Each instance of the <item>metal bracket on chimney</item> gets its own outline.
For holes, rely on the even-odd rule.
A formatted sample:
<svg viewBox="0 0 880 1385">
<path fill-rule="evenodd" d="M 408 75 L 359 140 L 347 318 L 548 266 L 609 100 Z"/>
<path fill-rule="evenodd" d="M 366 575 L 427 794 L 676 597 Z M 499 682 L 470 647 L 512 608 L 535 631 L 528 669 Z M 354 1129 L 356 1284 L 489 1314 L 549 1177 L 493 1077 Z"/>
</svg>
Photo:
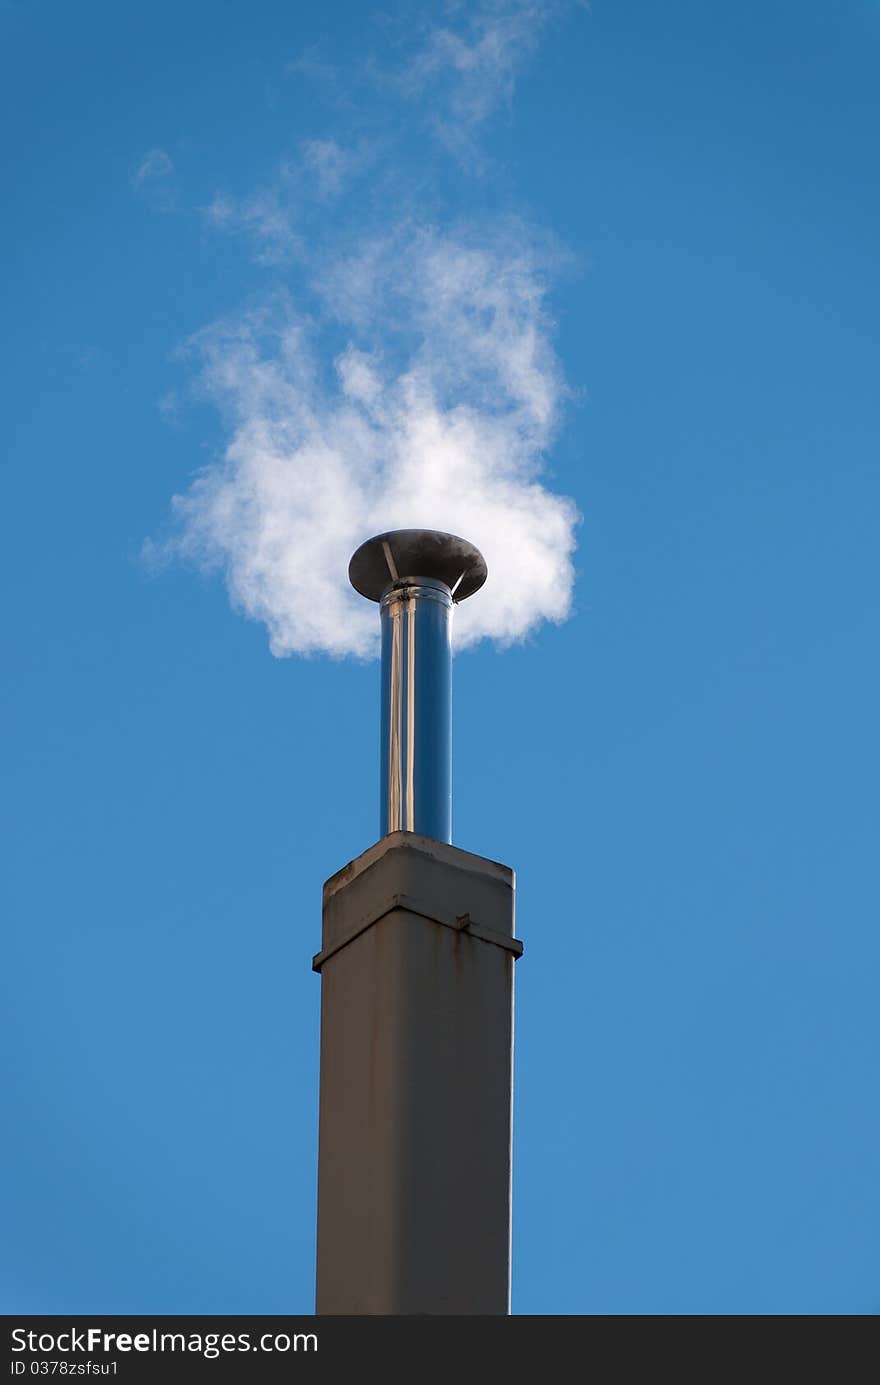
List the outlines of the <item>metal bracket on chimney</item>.
<svg viewBox="0 0 880 1385">
<path fill-rule="evenodd" d="M 455 917 L 442 914 L 425 901 L 403 893 L 396 893 L 387 897 L 365 916 L 361 918 L 348 934 L 314 956 L 312 962 L 312 969 L 319 973 L 327 960 L 345 947 L 390 913 L 399 910 L 415 915 L 459 933 L 465 932 L 477 939 L 510 952 L 515 960 L 523 954 L 523 944 L 521 940 L 480 925 L 466 913 Z"/>
</svg>

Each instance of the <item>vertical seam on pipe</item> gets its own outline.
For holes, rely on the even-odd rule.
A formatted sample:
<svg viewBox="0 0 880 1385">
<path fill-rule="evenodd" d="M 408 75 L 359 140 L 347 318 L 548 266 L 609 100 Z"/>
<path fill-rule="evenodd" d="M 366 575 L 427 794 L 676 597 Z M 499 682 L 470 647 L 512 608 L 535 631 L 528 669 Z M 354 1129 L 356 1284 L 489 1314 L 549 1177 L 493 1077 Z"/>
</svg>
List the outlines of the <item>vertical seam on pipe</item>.
<svg viewBox="0 0 880 1385">
<path fill-rule="evenodd" d="M 455 603 L 452 599 L 447 610 L 445 637 L 447 649 L 446 656 L 446 666 L 449 682 L 447 698 L 449 712 L 448 737 L 446 752 L 448 795 L 444 808 L 444 815 L 446 826 L 446 839 L 452 843 L 452 802 L 453 780 L 453 671 L 453 622 L 455 610 Z M 462 580 L 461 576 L 456 583 L 454 591 Z"/>
<path fill-rule="evenodd" d="M 401 777 L 400 754 L 401 719 L 401 695 L 402 633 L 399 606 L 395 602 L 390 606 L 389 613 L 392 623 L 388 754 L 389 758 L 388 831 L 401 830 Z"/>
<path fill-rule="evenodd" d="M 414 794 L 415 747 L 415 644 L 416 622 L 416 597 L 410 597 L 407 601 L 407 677 L 406 681 L 407 713 L 406 814 L 406 830 L 415 831 Z"/>
</svg>

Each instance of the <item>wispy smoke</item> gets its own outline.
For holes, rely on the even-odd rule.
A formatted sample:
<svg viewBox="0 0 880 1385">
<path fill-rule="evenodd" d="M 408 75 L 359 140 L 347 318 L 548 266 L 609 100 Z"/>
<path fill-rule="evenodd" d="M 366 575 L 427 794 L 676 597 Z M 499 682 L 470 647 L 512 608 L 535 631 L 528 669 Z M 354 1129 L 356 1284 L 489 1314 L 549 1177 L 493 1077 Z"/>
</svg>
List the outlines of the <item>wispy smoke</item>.
<svg viewBox="0 0 880 1385">
<path fill-rule="evenodd" d="M 266 265 L 282 265 L 299 259 L 303 250 L 302 240 L 293 227 L 290 215 L 283 203 L 278 190 L 271 188 L 260 190 L 239 201 L 226 195 L 218 195 L 203 211 L 208 222 L 218 228 L 246 233 L 254 241 L 256 262 Z"/>
<path fill-rule="evenodd" d="M 436 135 L 455 154 L 470 162 L 475 152 L 474 134 L 499 107 L 510 103 L 518 71 L 537 46 L 548 23 L 571 5 L 571 0 L 484 0 L 480 3 L 451 3 L 446 23 L 428 25 L 424 36 L 403 72 L 403 88 L 416 97 L 429 96 L 430 122 Z"/>
<path fill-rule="evenodd" d="M 490 577 L 481 594 L 456 611 L 456 643 L 460 648 L 486 637 L 505 642 L 520 639 L 543 620 L 562 621 L 570 611 L 576 509 L 570 500 L 551 493 L 540 480 L 566 391 L 552 346 L 545 297 L 556 253 L 518 222 L 441 229 L 403 212 L 383 217 L 385 230 L 345 241 L 338 213 L 325 249 L 314 252 L 315 238 L 294 236 L 277 188 L 240 202 L 220 198 L 209 211 L 214 223 L 252 232 L 264 258 L 267 245 L 297 258 L 298 293 L 280 285 L 259 305 L 203 329 L 188 344 L 201 391 L 219 406 L 229 430 L 224 453 L 173 500 L 175 528 L 164 548 L 224 574 L 234 606 L 267 626 L 272 652 L 368 656 L 377 648 L 376 612 L 347 585 L 348 556 L 361 541 L 388 528 L 425 527 L 460 533 L 478 545 L 487 559 Z M 318 173 L 320 198 L 337 197 L 348 167 L 336 140 L 305 145 L 305 163 Z"/>
<path fill-rule="evenodd" d="M 155 148 L 148 151 L 140 161 L 132 176 L 132 184 L 136 189 L 147 183 L 167 177 L 173 172 L 173 163 L 166 151 L 160 148 Z"/>
<path fill-rule="evenodd" d="M 140 196 L 153 211 L 166 213 L 174 211 L 177 205 L 174 183 L 174 164 L 168 153 L 163 148 L 152 148 L 144 155 L 131 175 L 131 186 L 135 193 Z"/>
</svg>

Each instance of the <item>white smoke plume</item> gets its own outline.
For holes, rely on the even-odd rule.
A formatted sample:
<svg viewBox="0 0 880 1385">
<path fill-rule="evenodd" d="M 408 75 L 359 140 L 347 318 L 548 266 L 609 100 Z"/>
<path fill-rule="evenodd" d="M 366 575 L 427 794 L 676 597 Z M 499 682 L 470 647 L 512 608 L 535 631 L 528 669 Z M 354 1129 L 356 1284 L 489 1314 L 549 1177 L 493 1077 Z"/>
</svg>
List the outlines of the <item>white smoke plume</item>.
<svg viewBox="0 0 880 1385">
<path fill-rule="evenodd" d="M 563 386 L 548 338 L 540 273 L 527 245 L 479 244 L 409 227 L 394 237 L 370 242 L 359 256 L 325 267 L 319 285 L 327 317 L 347 333 L 329 374 L 322 369 L 321 332 L 283 296 L 264 309 L 205 329 L 190 344 L 202 357 L 201 384 L 227 413 L 233 431 L 223 458 L 199 474 L 186 494 L 175 497 L 176 551 L 223 570 L 234 605 L 268 627 L 272 653 L 372 654 L 377 636 L 376 612 L 347 586 L 347 559 L 361 541 L 388 528 L 427 527 L 459 533 L 476 543 L 487 559 L 490 577 L 482 593 L 455 612 L 458 648 L 488 636 L 505 643 L 522 637 L 542 619 L 562 620 L 570 609 L 576 512 L 571 502 L 544 489 L 538 478 L 542 454 L 553 433 Z"/>
<path fill-rule="evenodd" d="M 543 621 L 561 621 L 570 613 L 577 512 L 573 502 L 548 490 L 541 476 L 567 391 L 552 346 L 545 291 L 559 252 L 511 219 L 444 229 L 412 214 L 407 197 L 386 200 L 371 221 L 383 231 L 365 234 L 365 204 L 356 190 L 353 218 L 335 206 L 332 221 L 307 225 L 303 175 L 319 176 L 318 203 L 336 198 L 365 162 L 342 141 L 306 141 L 300 167 L 288 164 L 276 185 L 244 199 L 221 197 L 206 211 L 210 224 L 252 236 L 260 263 L 287 264 L 287 282 L 246 312 L 206 327 L 188 342 L 201 392 L 221 409 L 229 437 L 222 454 L 173 499 L 174 529 L 163 550 L 223 573 L 234 607 L 267 626 L 272 653 L 368 657 L 378 649 L 376 609 L 348 586 L 347 567 L 352 550 L 375 533 L 420 526 L 457 533 L 480 547 L 490 570 L 486 587 L 455 610 L 455 640 L 460 649 L 487 637 L 504 644 L 523 638 Z M 484 0 L 477 29 L 470 10 L 460 11 L 464 38 L 509 71 L 520 28 L 553 8 L 537 0 Z M 436 70 L 451 41 L 446 28 L 430 47 Z M 395 164 L 383 186 L 387 194 L 401 171 Z M 503 19 L 504 45 L 488 43 Z M 291 186 L 299 189 L 296 201 L 283 201 Z"/>
</svg>

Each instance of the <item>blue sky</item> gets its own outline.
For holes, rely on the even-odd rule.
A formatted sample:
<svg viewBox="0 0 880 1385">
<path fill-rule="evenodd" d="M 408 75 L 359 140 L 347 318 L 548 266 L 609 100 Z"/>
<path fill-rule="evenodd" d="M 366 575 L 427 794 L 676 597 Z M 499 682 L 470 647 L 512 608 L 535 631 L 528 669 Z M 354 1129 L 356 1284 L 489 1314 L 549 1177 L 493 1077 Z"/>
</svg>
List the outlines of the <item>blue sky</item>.
<svg viewBox="0 0 880 1385">
<path fill-rule="evenodd" d="M 385 411 L 360 435 L 393 451 L 414 427 L 397 385 L 413 368 L 440 416 L 472 424 L 461 445 L 475 470 L 474 523 L 506 562 L 497 499 L 509 441 L 533 500 L 538 549 L 518 549 L 517 632 L 487 585 L 484 634 L 525 634 L 509 648 L 483 638 L 456 661 L 455 842 L 516 867 L 523 956 L 517 974 L 513 1310 L 519 1313 L 876 1313 L 880 1304 L 877 827 L 878 184 L 878 5 L 637 3 L 366 6 L 229 0 L 146 5 L 2 3 L 6 291 L 6 708 L 3 1235 L 0 1301 L 5 1312 L 310 1312 L 313 1289 L 319 983 L 308 964 L 319 943 L 321 882 L 376 839 L 377 665 L 344 653 L 370 637 L 332 583 L 333 555 L 373 485 L 383 452 L 350 487 L 339 359 L 380 370 Z M 292 479 L 336 478 L 310 532 L 331 582 L 310 652 L 295 582 L 269 562 L 251 586 L 253 525 L 217 532 L 216 510 L 172 511 L 200 475 L 248 496 L 255 430 L 269 419 L 289 523 Z M 333 311 L 327 283 L 376 244 L 410 287 L 385 317 L 393 276 L 377 274 L 362 313 Z M 442 320 L 417 294 L 426 243 L 467 269 Z M 554 496 L 571 498 L 551 574 L 541 565 Z M 500 353 L 508 330 L 539 345 L 522 372 Z M 303 465 L 301 436 L 343 471 Z M 276 381 L 254 406 L 253 359 Z M 290 376 L 307 356 L 316 382 L 294 392 Z M 485 303 L 505 332 L 474 335 Z M 308 352 L 282 351 L 294 327 L 309 333 Z M 310 423 L 290 442 L 288 406 Z M 258 352 L 244 369 L 229 337 Z M 437 481 L 437 506 L 462 503 Z"/>
</svg>

